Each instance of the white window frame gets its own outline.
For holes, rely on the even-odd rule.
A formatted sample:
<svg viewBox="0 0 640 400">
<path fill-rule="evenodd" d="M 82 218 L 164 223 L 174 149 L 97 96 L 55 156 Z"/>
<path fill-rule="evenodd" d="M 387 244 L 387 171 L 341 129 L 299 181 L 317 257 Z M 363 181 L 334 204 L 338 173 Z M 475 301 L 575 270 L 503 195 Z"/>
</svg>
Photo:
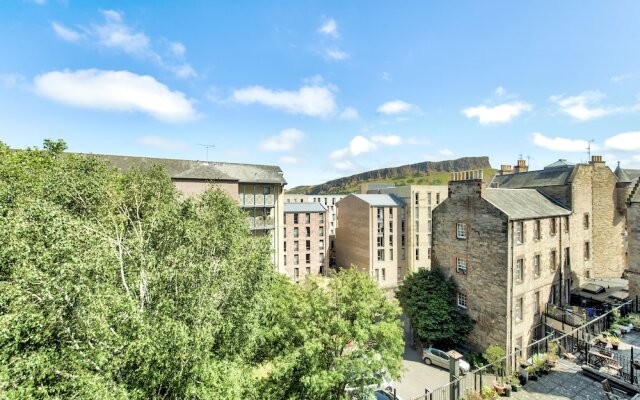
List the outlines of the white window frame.
<svg viewBox="0 0 640 400">
<path fill-rule="evenodd" d="M 467 304 L 468 306 L 467 299 L 467 295 L 459 292 L 457 295 L 457 303 L 458 307 L 465 309 L 467 309 Z"/>
<path fill-rule="evenodd" d="M 467 267 L 466 260 L 462 258 L 456 257 L 456 272 L 460 273 L 467 274 Z"/>
<path fill-rule="evenodd" d="M 464 223 L 457 223 L 456 226 L 456 237 L 459 239 L 467 239 L 466 230 L 466 224 Z"/>
</svg>

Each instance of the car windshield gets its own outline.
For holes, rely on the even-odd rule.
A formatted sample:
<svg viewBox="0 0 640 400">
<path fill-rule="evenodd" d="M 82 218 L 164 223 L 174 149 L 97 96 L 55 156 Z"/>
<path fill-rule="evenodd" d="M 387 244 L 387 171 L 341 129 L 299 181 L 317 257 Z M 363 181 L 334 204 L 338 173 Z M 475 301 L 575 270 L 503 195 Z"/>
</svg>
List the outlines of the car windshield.
<svg viewBox="0 0 640 400">
<path fill-rule="evenodd" d="M 375 399 L 378 400 L 393 400 L 393 397 L 386 393 L 382 391 L 376 391 L 375 393 L 374 391 Z"/>
</svg>

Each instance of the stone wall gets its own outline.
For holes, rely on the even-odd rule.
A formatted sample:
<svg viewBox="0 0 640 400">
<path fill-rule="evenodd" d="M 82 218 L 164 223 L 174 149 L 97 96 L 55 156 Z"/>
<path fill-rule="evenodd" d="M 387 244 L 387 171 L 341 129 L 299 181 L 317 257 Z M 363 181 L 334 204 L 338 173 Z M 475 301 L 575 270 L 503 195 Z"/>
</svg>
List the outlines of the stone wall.
<svg viewBox="0 0 640 400">
<path fill-rule="evenodd" d="M 348 196 L 338 202 L 338 226 L 336 229 L 336 237 L 335 241 L 336 253 L 336 265 L 340 268 L 349 268 L 352 264 L 358 266 L 361 271 L 369 273 L 371 260 L 371 241 L 370 226 L 372 222 L 370 219 L 370 205 L 354 196 Z"/>
<path fill-rule="evenodd" d="M 629 292 L 630 298 L 634 299 L 638 296 L 640 296 L 640 203 L 631 203 L 626 210 L 627 221 L 628 245 L 627 253 L 628 259 L 627 274 L 629 282 Z"/>
</svg>

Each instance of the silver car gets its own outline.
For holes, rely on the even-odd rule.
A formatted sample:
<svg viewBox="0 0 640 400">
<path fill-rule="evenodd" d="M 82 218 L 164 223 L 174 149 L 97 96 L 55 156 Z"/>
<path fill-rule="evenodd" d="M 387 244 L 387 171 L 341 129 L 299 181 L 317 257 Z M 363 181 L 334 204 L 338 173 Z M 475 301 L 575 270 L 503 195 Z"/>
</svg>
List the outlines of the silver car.
<svg viewBox="0 0 640 400">
<path fill-rule="evenodd" d="M 448 370 L 449 368 L 450 359 L 449 355 L 445 352 L 441 350 L 431 347 L 423 348 L 422 357 L 424 361 L 427 365 L 435 365 Z M 459 360 L 460 374 L 467 374 L 470 370 L 470 366 L 468 362 L 463 359 Z"/>
</svg>

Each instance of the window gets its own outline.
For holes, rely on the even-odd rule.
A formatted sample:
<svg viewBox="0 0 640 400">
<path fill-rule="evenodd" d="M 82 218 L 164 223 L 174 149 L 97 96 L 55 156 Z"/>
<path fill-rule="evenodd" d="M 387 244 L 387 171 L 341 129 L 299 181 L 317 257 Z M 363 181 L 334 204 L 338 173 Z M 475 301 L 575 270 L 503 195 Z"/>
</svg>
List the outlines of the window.
<svg viewBox="0 0 640 400">
<path fill-rule="evenodd" d="M 377 237 L 377 247 L 383 247 L 384 245 L 383 240 L 384 242 L 384 237 L 380 235 L 380 236 Z"/>
<path fill-rule="evenodd" d="M 392 233 L 393 233 L 393 221 L 389 221 L 389 232 Z"/>
<path fill-rule="evenodd" d="M 565 232 L 567 232 L 568 233 L 570 228 L 569 221 L 569 216 L 565 216 L 564 218 L 564 222 L 565 226 L 564 225 Z"/>
<path fill-rule="evenodd" d="M 590 223 L 589 218 L 589 214 L 587 213 L 584 214 L 583 223 L 584 229 L 589 229 L 589 225 Z"/>
<path fill-rule="evenodd" d="M 389 249 L 389 260 L 392 261 L 393 261 L 393 249 Z"/>
<path fill-rule="evenodd" d="M 332 198 L 332 205 L 336 205 L 335 204 L 336 199 L 334 198 Z"/>
<path fill-rule="evenodd" d="M 427 201 L 428 205 L 431 205 L 432 197 L 432 196 L 431 192 L 428 192 L 427 195 Z"/>
<path fill-rule="evenodd" d="M 419 208 L 417 205 L 414 209 L 414 219 L 419 219 Z"/>
<path fill-rule="evenodd" d="M 319 216 L 319 222 L 320 224 L 324 224 L 325 219 L 325 215 L 324 213 L 320 213 Z"/>
<path fill-rule="evenodd" d="M 310 213 L 306 213 L 305 216 L 305 222 L 306 224 L 310 223 Z"/>
<path fill-rule="evenodd" d="M 405 222 L 403 219 L 401 222 L 401 231 L 404 232 L 405 230 Z"/>
<path fill-rule="evenodd" d="M 311 249 L 311 243 L 310 245 L 311 241 L 310 240 L 306 240 L 306 249 L 307 251 Z"/>
<path fill-rule="evenodd" d="M 419 232 L 419 222 L 417 219 L 414 223 L 415 227 L 415 232 Z"/>
<path fill-rule="evenodd" d="M 401 260 L 406 260 L 406 253 L 405 251 L 401 251 L 400 254 Z"/>
<path fill-rule="evenodd" d="M 419 235 L 416 235 L 415 238 L 415 245 L 418 246 L 420 242 L 419 239 Z"/>
<path fill-rule="evenodd" d="M 380 261 L 384 261 L 384 249 L 378 249 L 377 252 L 377 260 Z"/>
<path fill-rule="evenodd" d="M 415 205 L 418 205 L 419 203 L 419 194 L 417 193 L 416 192 L 414 196 L 415 198 Z"/>
<path fill-rule="evenodd" d="M 284 255 L 283 260 L 285 267 L 287 264 L 287 257 L 288 256 Z"/>
<path fill-rule="evenodd" d="M 285 228 L 287 227 L 283 228 L 283 238 L 286 238 L 287 234 L 287 229 Z"/>
<path fill-rule="evenodd" d="M 322 238 L 319 242 L 319 250 L 324 250 L 324 241 Z"/>
<path fill-rule="evenodd" d="M 415 251 L 415 260 L 418 261 L 419 261 L 419 248 L 416 248 Z"/>
<path fill-rule="evenodd" d="M 567 247 L 565 249 L 565 267 L 569 267 L 571 265 L 570 260 L 570 249 L 571 248 Z"/>
<path fill-rule="evenodd" d="M 263 193 L 264 195 L 268 195 L 271 194 L 271 187 L 269 186 L 263 186 Z"/>
<path fill-rule="evenodd" d="M 557 220 L 555 217 L 550 220 L 550 233 L 551 235 L 555 235 L 557 231 Z"/>
<path fill-rule="evenodd" d="M 381 272 L 382 281 L 385 281 L 386 279 L 386 271 L 384 267 L 383 269 L 382 267 Z"/>
<path fill-rule="evenodd" d="M 557 252 L 555 249 L 550 251 L 550 267 L 552 271 L 555 271 L 557 266 Z"/>
<path fill-rule="evenodd" d="M 306 267 L 306 274 L 309 275 L 311 274 L 311 269 L 310 267 Z"/>
<path fill-rule="evenodd" d="M 321 226 L 319 228 L 319 234 L 320 236 L 324 236 L 324 228 L 325 227 Z"/>
<path fill-rule="evenodd" d="M 299 280 L 299 268 L 294 268 L 293 277 L 295 282 L 298 282 Z"/>
<path fill-rule="evenodd" d="M 541 309 L 540 300 L 540 292 L 538 291 L 537 290 L 534 294 L 535 307 L 534 311 L 536 316 L 540 314 Z"/>
<path fill-rule="evenodd" d="M 524 242 L 524 222 L 520 221 L 518 223 L 517 221 L 516 232 L 516 241 L 519 245 L 520 244 Z"/>
<path fill-rule="evenodd" d="M 325 253 L 321 252 L 319 254 L 319 259 L 322 264 L 324 261 L 324 254 Z"/>
<path fill-rule="evenodd" d="M 298 238 L 299 234 L 299 231 L 297 227 L 295 227 L 294 230 L 294 238 Z"/>
<path fill-rule="evenodd" d="M 306 237 L 310 237 L 311 236 L 311 232 L 310 227 L 306 227 Z"/>
<path fill-rule="evenodd" d="M 393 237 L 391 234 L 389 237 L 389 246 L 393 246 Z"/>
<path fill-rule="evenodd" d="M 590 279 L 591 275 L 590 270 L 585 270 L 585 278 Z"/>
<path fill-rule="evenodd" d="M 467 273 L 467 269 L 466 260 L 462 258 L 456 258 L 456 272 L 465 274 Z"/>
<path fill-rule="evenodd" d="M 299 265 L 299 256 L 300 255 L 296 254 L 294 256 L 294 265 Z"/>
<path fill-rule="evenodd" d="M 401 235 L 401 247 L 403 247 L 404 249 L 405 245 L 405 235 L 403 235 L 405 234 Z"/>
<path fill-rule="evenodd" d="M 589 260 L 590 258 L 590 242 L 585 242 L 584 245 L 584 258 L 585 260 Z"/>
<path fill-rule="evenodd" d="M 456 237 L 459 239 L 466 239 L 466 224 L 462 223 L 457 223 L 456 226 Z"/>
<path fill-rule="evenodd" d="M 540 220 L 536 220 L 535 222 L 534 220 L 534 239 L 536 240 L 540 240 L 541 238 L 541 224 Z"/>
<path fill-rule="evenodd" d="M 523 298 L 519 298 L 516 300 L 515 309 L 515 318 L 517 322 L 518 322 L 522 321 L 523 317 Z"/>
<path fill-rule="evenodd" d="M 294 214 L 294 224 L 298 224 L 298 213 L 294 213 L 293 216 Z"/>
<path fill-rule="evenodd" d="M 392 219 L 393 217 L 393 208 L 389 208 L 389 219 Z"/>
<path fill-rule="evenodd" d="M 299 251 L 299 243 L 298 241 L 294 241 L 294 249 L 292 250 L 296 251 Z"/>
<path fill-rule="evenodd" d="M 283 243 L 283 251 L 286 252 L 287 250 L 287 244 L 286 246 L 287 242 L 285 240 Z"/>
<path fill-rule="evenodd" d="M 467 309 L 467 298 L 466 294 L 460 293 L 458 293 L 457 296 L 457 305 L 462 308 Z"/>
<path fill-rule="evenodd" d="M 379 219 L 383 219 L 383 208 L 377 208 L 377 218 Z"/>
<path fill-rule="evenodd" d="M 521 283 L 523 282 L 524 278 L 524 259 L 521 258 L 516 260 L 516 282 Z"/>
<path fill-rule="evenodd" d="M 311 259 L 310 254 L 306 254 L 305 256 L 305 260 L 306 264 L 310 264 L 311 263 Z"/>
<path fill-rule="evenodd" d="M 375 269 L 375 277 L 376 281 L 379 281 L 380 280 L 379 275 L 379 269 Z"/>
<path fill-rule="evenodd" d="M 440 202 L 440 193 L 436 193 L 436 204 L 437 206 Z"/>
<path fill-rule="evenodd" d="M 538 254 L 536 255 L 535 255 L 533 260 L 534 262 L 534 275 L 536 278 L 540 276 L 540 255 Z"/>
</svg>

